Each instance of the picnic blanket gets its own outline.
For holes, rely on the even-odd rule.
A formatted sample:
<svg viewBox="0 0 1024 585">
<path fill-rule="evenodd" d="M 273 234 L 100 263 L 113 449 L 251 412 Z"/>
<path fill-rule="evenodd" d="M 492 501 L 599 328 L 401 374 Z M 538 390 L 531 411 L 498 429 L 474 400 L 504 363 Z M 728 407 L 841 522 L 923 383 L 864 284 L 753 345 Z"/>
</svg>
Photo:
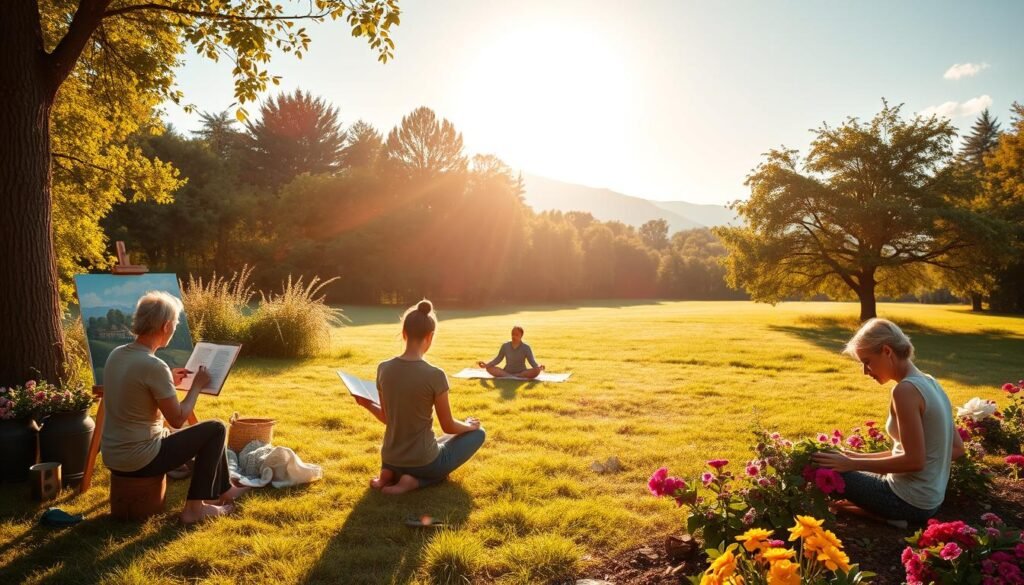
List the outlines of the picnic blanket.
<svg viewBox="0 0 1024 585">
<path fill-rule="evenodd" d="M 556 382 L 564 382 L 569 379 L 572 373 L 550 373 L 545 371 L 540 373 L 537 377 L 532 379 L 514 376 L 496 378 L 501 379 L 527 381 Z M 452 376 L 456 378 L 471 379 L 496 379 L 484 369 L 476 368 L 466 368 Z"/>
</svg>

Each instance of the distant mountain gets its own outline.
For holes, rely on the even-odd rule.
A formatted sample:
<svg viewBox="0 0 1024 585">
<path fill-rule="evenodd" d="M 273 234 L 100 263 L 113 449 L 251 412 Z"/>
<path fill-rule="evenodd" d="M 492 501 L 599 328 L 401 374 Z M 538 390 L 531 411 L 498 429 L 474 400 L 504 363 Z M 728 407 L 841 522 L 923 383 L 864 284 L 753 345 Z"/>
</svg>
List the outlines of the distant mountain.
<svg viewBox="0 0 1024 585">
<path fill-rule="evenodd" d="M 650 220 L 664 219 L 669 223 L 669 232 L 738 223 L 729 209 L 720 205 L 695 204 L 686 202 L 667 202 L 653 201 L 616 192 L 608 189 L 596 188 L 554 180 L 534 175 L 524 174 L 525 190 L 524 199 L 536 211 L 556 210 L 588 212 L 601 221 L 616 220 L 637 227 Z"/>
</svg>

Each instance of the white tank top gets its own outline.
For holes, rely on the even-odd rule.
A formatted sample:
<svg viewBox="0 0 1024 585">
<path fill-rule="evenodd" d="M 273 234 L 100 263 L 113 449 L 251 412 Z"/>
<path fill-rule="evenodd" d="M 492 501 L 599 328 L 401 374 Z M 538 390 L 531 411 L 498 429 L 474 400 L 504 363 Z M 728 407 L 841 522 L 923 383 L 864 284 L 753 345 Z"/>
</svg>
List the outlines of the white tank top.
<svg viewBox="0 0 1024 585">
<path fill-rule="evenodd" d="M 923 470 L 915 472 L 886 474 L 885 478 L 895 494 L 908 503 L 923 510 L 931 510 L 940 506 L 943 501 L 950 473 L 954 427 L 951 403 L 939 383 L 930 375 L 912 374 L 902 380 L 911 383 L 920 392 L 925 404 L 922 420 L 924 435 L 926 459 Z M 886 424 L 886 430 L 894 442 L 892 450 L 894 456 L 905 452 L 898 438 L 897 422 L 890 411 Z"/>
</svg>

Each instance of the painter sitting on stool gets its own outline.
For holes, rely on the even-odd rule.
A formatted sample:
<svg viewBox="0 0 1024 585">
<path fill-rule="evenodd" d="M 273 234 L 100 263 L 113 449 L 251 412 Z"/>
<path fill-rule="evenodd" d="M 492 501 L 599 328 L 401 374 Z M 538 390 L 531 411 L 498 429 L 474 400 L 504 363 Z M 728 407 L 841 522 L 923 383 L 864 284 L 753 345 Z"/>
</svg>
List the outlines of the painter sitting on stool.
<svg viewBox="0 0 1024 585">
<path fill-rule="evenodd" d="M 104 463 L 114 475 L 130 477 L 160 477 L 195 457 L 195 466 L 181 518 L 182 522 L 188 524 L 210 517 L 230 513 L 233 509 L 233 500 L 247 489 L 231 486 L 225 454 L 225 425 L 217 420 L 204 421 L 173 433 L 164 428 L 164 421 L 179 430 L 192 413 L 201 389 L 210 381 L 209 375 L 203 368 L 198 371 L 184 400 L 179 402 L 175 387 L 189 372 L 181 368 L 172 371 L 165 362 L 155 356 L 156 350 L 167 346 L 174 333 L 183 307 L 180 300 L 168 293 L 150 291 L 138 301 L 133 317 L 131 331 L 137 336 L 134 342 L 115 348 L 108 357 L 104 370 L 104 402 L 106 417 L 101 443 Z"/>
</svg>

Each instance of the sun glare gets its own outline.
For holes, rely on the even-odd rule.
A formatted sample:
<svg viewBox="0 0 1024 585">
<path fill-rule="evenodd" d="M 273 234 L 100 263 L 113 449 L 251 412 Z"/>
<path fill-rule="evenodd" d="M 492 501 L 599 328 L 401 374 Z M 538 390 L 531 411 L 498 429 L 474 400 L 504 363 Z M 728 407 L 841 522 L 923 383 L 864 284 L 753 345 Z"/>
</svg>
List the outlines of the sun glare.
<svg viewBox="0 0 1024 585">
<path fill-rule="evenodd" d="M 633 108 L 633 90 L 624 55 L 608 42 L 609 36 L 597 31 L 545 24 L 513 30 L 482 49 L 467 69 L 455 116 L 473 148 L 497 154 L 514 166 L 525 166 L 536 172 L 567 178 L 575 176 L 594 176 L 594 167 L 615 158 L 615 151 L 624 141 L 629 113 Z"/>
</svg>

